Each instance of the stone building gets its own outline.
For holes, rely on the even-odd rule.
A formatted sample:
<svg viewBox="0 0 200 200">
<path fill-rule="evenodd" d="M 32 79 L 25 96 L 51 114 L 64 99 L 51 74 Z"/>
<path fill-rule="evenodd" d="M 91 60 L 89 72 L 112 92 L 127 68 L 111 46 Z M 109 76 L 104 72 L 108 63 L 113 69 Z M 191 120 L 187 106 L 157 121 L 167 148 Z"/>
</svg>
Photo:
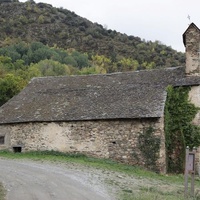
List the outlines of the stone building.
<svg viewBox="0 0 200 200">
<path fill-rule="evenodd" d="M 191 23 L 188 28 L 183 35 L 183 42 L 185 46 L 186 50 L 186 74 L 189 75 L 199 75 L 200 73 L 200 31 L 198 27 L 193 23 Z"/>
<path fill-rule="evenodd" d="M 186 58 L 186 75 L 189 76 L 195 76 L 200 77 L 200 29 L 193 23 L 191 23 L 183 35 L 183 42 L 185 46 Z M 198 84 L 190 88 L 191 89 L 189 95 L 189 97 L 192 103 L 193 103 L 198 107 L 200 107 L 200 87 Z M 197 169 L 199 176 L 200 174 L 200 147 L 198 147 L 197 152 Z M 193 121 L 194 124 L 200 126 L 200 110 L 195 117 Z"/>
<path fill-rule="evenodd" d="M 186 76 L 190 77 L 195 76 L 200 77 L 200 29 L 193 23 L 191 23 L 183 35 L 183 42 L 185 46 L 186 51 Z M 200 107 L 200 87 L 197 83 L 197 85 L 192 87 L 190 93 L 189 97 L 192 103 L 193 103 L 198 107 Z M 200 125 L 200 112 L 199 112 L 193 121 L 194 124 L 199 125 Z"/>
<path fill-rule="evenodd" d="M 197 74 L 195 61 L 191 66 L 191 56 L 196 55 L 190 47 L 191 40 L 189 35 L 196 35 L 197 27 L 192 23 L 183 36 L 185 47 L 190 53 L 187 54 L 188 65 L 186 71 L 189 76 L 185 73 L 185 67 L 180 67 L 161 69 L 146 71 L 140 71 L 99 75 L 53 77 L 33 78 L 27 87 L 0 108 L 0 149 L 8 149 L 22 152 L 34 150 L 52 150 L 66 152 L 77 152 L 101 158 L 109 158 L 124 163 L 141 165 L 151 169 L 151 166 L 146 166 L 146 161 L 141 149 L 137 147 L 139 143 L 138 137 L 149 127 L 153 127 L 153 132 L 154 136 L 160 139 L 159 148 L 157 155 L 156 167 L 159 172 L 165 173 L 166 169 L 165 139 L 164 130 L 164 108 L 167 95 L 166 88 L 168 85 L 179 86 L 192 86 L 190 97 L 191 101 L 197 105 L 200 105 L 200 78 Z M 196 116 L 196 123 L 199 123 L 199 116 Z"/>
</svg>

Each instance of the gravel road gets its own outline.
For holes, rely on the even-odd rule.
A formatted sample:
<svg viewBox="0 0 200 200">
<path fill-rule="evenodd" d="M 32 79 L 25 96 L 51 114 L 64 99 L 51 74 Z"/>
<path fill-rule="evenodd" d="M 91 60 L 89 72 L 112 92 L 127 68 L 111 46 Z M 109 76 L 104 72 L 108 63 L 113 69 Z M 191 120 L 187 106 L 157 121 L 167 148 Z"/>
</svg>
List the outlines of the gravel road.
<svg viewBox="0 0 200 200">
<path fill-rule="evenodd" d="M 166 191 L 169 193 L 183 192 L 183 185 L 178 184 L 155 179 L 140 177 L 119 172 L 96 168 L 75 163 L 63 162 L 42 161 L 20 160 L 15 159 L 15 160 L 0 158 L 0 182 L 2 182 L 7 191 L 7 200 L 117 200 L 122 192 L 127 192 L 133 194 L 139 193 L 145 189 L 152 188 L 158 191 Z"/>
<path fill-rule="evenodd" d="M 7 192 L 7 200 L 73 200 L 114 200 L 115 198 L 109 195 L 107 186 L 99 179 L 99 175 L 97 176 L 93 173 L 88 170 L 81 169 L 74 164 L 69 164 L 41 162 L 25 160 L 12 160 L 0 158 L 0 180 L 6 188 Z"/>
</svg>

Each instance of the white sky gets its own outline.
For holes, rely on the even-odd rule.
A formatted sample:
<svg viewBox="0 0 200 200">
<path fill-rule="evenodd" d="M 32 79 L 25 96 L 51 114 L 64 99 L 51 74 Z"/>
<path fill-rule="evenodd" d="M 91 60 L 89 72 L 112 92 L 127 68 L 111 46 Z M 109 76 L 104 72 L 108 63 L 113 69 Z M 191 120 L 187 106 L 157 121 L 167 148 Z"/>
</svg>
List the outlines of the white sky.
<svg viewBox="0 0 200 200">
<path fill-rule="evenodd" d="M 62 7 L 75 12 L 78 16 L 84 17 L 93 22 L 96 22 L 102 25 L 106 25 L 108 29 L 116 30 L 116 31 L 130 35 L 137 36 L 148 41 L 151 40 L 153 41 L 158 40 L 167 45 L 179 51 L 184 52 L 184 46 L 182 40 L 182 34 L 187 28 L 190 23 L 193 22 L 200 28 L 200 0 L 35 0 L 36 3 L 41 2 L 48 3 L 56 7 Z M 21 2 L 25 2 L 27 0 L 20 0 Z M 188 15 L 190 16 L 190 20 L 188 19 Z"/>
</svg>

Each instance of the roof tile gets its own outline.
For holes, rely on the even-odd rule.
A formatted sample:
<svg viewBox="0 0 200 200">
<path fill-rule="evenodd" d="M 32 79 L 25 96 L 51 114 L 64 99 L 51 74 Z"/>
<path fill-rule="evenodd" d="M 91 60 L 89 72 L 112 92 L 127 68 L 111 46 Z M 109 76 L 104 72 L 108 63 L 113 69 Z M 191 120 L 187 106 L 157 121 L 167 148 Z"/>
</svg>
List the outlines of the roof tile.
<svg viewBox="0 0 200 200">
<path fill-rule="evenodd" d="M 200 77 L 184 77 L 184 67 L 175 67 L 177 68 L 158 69 L 160 70 L 141 71 L 100 75 L 71 76 L 59 77 L 53 77 L 33 78 L 27 87 L 0 108 L 0 124 L 9 123 L 56 121 L 69 121 L 86 120 L 109 119 L 120 119 L 149 118 L 156 118 L 164 116 L 164 107 L 167 94 L 166 93 L 166 87 L 169 85 L 179 86 L 200 84 Z"/>
</svg>

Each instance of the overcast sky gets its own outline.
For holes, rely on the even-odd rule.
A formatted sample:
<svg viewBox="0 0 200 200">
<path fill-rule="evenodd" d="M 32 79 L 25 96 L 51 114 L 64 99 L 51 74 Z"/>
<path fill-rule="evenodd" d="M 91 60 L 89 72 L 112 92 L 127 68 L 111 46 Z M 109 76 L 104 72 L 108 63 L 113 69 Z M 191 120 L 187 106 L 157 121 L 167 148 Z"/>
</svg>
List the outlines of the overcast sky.
<svg viewBox="0 0 200 200">
<path fill-rule="evenodd" d="M 157 40 L 179 51 L 184 52 L 184 46 L 182 42 L 182 34 L 187 28 L 190 23 L 193 22 L 200 28 L 200 0 L 35 0 L 35 2 L 43 2 L 48 3 L 56 7 L 62 7 L 75 12 L 78 16 L 84 17 L 93 22 L 96 22 L 110 29 L 129 35 L 138 36 L 142 39 L 154 41 Z M 21 2 L 25 2 L 27 0 L 20 0 Z"/>
</svg>

